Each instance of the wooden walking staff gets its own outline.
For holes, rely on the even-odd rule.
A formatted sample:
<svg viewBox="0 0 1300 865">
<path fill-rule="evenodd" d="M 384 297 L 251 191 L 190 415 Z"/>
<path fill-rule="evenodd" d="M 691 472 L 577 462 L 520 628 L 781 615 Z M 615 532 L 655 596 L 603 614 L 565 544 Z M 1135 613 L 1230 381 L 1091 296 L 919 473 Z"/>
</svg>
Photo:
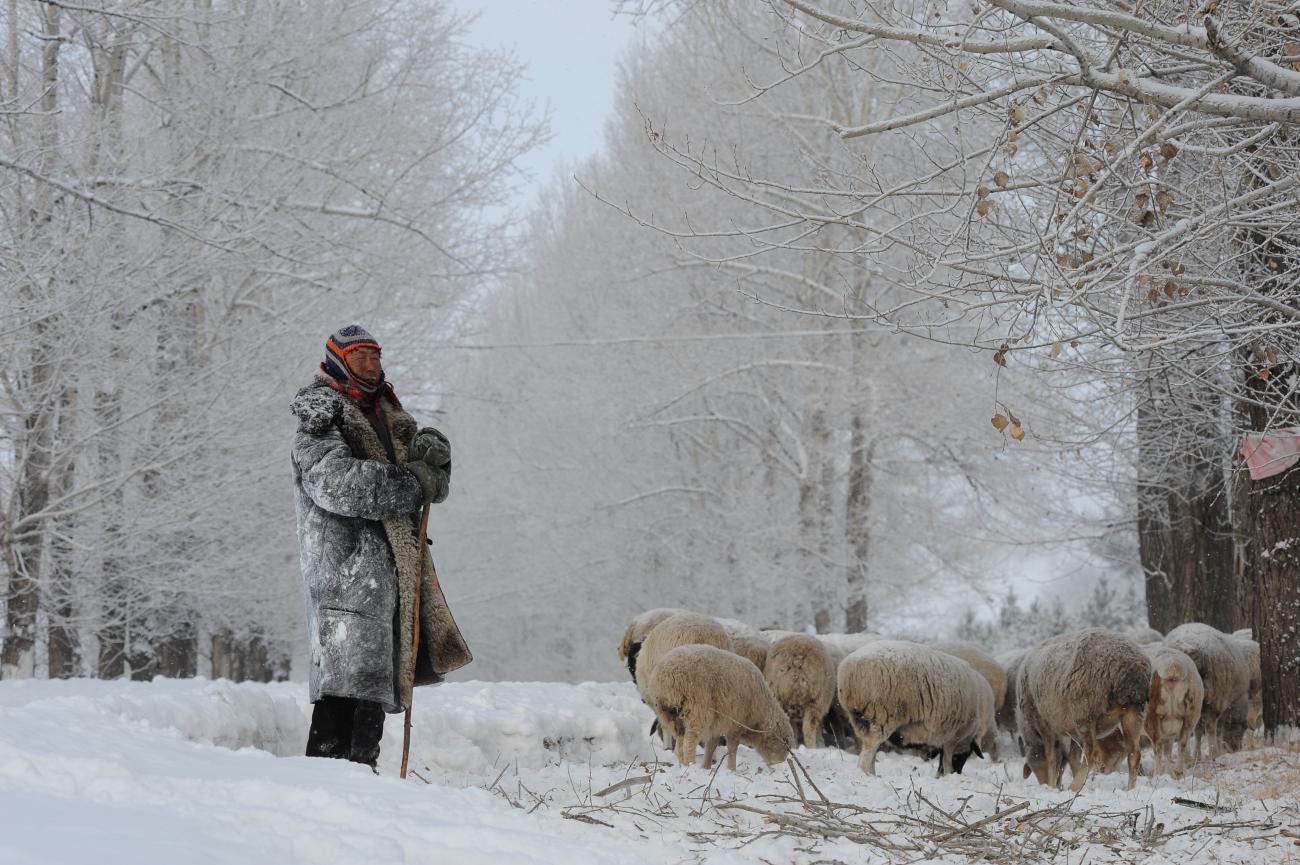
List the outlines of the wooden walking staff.
<svg viewBox="0 0 1300 865">
<path fill-rule="evenodd" d="M 423 580 L 423 573 L 427 544 L 425 540 L 430 513 L 431 503 L 426 503 L 423 508 L 417 538 L 420 550 L 418 565 L 413 608 L 413 637 L 411 670 L 409 679 L 410 693 L 404 719 L 404 735 L 400 774 L 400 779 L 405 779 L 407 775 L 411 728 L 415 671 L 418 663 L 418 657 L 421 625 L 420 616 L 420 593 Z"/>
</svg>

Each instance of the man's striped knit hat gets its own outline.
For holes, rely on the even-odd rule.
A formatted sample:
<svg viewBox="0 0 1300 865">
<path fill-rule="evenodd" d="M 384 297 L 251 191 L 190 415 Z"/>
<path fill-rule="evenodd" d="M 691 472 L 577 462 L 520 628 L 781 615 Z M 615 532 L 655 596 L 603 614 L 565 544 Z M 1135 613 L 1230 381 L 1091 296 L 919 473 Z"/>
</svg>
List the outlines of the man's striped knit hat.
<svg viewBox="0 0 1300 865">
<path fill-rule="evenodd" d="M 327 339 L 322 370 L 336 380 L 351 383 L 368 393 L 375 390 L 376 385 L 357 379 L 348 367 L 345 360 L 348 353 L 362 347 L 372 348 L 379 351 L 380 347 L 376 340 L 360 325 L 350 324 L 339 329 Z"/>
</svg>

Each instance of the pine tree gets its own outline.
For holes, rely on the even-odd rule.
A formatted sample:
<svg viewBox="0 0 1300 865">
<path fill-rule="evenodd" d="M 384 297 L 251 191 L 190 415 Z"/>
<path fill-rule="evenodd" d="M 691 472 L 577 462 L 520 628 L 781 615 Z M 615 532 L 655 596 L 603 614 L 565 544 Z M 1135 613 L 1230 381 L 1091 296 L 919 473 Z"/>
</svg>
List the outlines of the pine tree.
<svg viewBox="0 0 1300 865">
<path fill-rule="evenodd" d="M 989 623 L 977 620 L 974 611 L 970 608 L 966 608 L 961 621 L 955 632 L 956 639 L 977 643 L 981 645 L 992 647 L 995 643 L 993 626 Z"/>
<path fill-rule="evenodd" d="M 1098 581 L 1088 602 L 1080 616 L 1080 626 L 1085 627 L 1096 627 L 1119 631 L 1127 629 L 1130 616 L 1120 608 L 1120 602 L 1107 577 L 1103 576 Z"/>
</svg>

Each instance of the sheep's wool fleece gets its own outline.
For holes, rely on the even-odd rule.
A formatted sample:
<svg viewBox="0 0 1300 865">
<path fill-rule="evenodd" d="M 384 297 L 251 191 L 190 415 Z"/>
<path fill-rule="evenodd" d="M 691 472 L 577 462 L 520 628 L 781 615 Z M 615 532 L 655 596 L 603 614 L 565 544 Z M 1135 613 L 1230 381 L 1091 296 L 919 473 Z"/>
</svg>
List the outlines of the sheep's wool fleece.
<svg viewBox="0 0 1300 865">
<path fill-rule="evenodd" d="M 430 556 L 424 556 L 422 573 L 418 521 L 424 498 L 415 473 L 389 462 L 381 441 L 355 401 L 319 380 L 298 392 L 290 407 L 299 420 L 292 451 L 301 567 L 307 589 L 311 658 L 309 684 L 311 702 L 327 694 L 379 702 L 391 713 L 409 706 L 413 667 L 415 685 L 438 683 L 443 675 L 473 660 L 447 606 Z M 397 463 L 405 462 L 417 428 L 411 416 L 384 397 L 380 404 L 388 420 Z M 418 659 L 412 653 L 414 608 L 417 582 L 420 586 L 420 638 Z"/>
</svg>

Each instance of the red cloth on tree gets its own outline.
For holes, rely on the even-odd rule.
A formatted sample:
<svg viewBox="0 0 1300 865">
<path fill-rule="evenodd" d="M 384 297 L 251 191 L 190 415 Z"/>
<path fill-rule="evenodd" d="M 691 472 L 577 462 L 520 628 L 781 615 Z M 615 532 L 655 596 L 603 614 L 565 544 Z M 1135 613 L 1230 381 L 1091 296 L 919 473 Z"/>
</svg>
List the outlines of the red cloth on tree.
<svg viewBox="0 0 1300 865">
<path fill-rule="evenodd" d="M 1245 433 L 1239 451 L 1246 461 L 1252 480 L 1259 480 L 1281 474 L 1300 462 L 1300 427 L 1290 427 L 1270 433 Z"/>
</svg>

